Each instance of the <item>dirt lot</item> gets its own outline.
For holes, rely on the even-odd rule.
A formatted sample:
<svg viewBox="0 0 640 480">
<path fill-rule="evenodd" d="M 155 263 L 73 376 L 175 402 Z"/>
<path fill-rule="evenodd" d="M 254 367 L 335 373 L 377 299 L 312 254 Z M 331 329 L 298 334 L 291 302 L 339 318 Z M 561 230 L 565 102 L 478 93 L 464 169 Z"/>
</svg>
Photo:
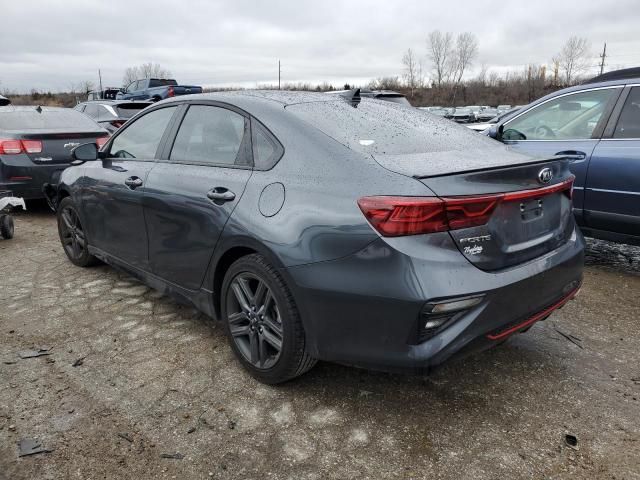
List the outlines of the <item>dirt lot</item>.
<svg viewBox="0 0 640 480">
<path fill-rule="evenodd" d="M 81 270 L 67 261 L 59 244 L 53 215 L 43 210 L 17 216 L 15 240 L 0 242 L 0 479 L 186 478 L 319 479 L 445 478 L 468 479 L 565 478 L 639 479 L 640 471 L 640 249 L 590 241 L 584 287 L 580 296 L 550 318 L 497 349 L 448 365 L 430 377 L 389 375 L 322 363 L 303 378 L 278 387 L 263 386 L 244 373 L 234 359 L 221 330 L 193 310 L 174 303 L 106 266 Z M 35 438 L 50 452 L 18 458 L 18 441 Z M 18 351 L 46 347 L 49 355 L 21 360 Z M 576 449 L 566 446 L 566 434 L 577 437 Z"/>
</svg>

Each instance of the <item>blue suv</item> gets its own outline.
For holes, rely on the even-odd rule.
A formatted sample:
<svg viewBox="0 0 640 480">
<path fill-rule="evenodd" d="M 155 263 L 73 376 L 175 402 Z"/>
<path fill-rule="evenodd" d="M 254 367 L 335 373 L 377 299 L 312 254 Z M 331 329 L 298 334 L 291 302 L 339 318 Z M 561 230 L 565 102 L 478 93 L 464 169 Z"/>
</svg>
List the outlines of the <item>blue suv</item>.
<svg viewBox="0 0 640 480">
<path fill-rule="evenodd" d="M 537 156 L 561 155 L 572 159 L 571 169 L 576 177 L 573 200 L 576 219 L 585 235 L 640 246 L 640 67 L 607 73 L 584 84 L 562 90 L 546 96 L 525 107 L 516 114 L 490 128 L 486 134 L 518 150 Z"/>
</svg>

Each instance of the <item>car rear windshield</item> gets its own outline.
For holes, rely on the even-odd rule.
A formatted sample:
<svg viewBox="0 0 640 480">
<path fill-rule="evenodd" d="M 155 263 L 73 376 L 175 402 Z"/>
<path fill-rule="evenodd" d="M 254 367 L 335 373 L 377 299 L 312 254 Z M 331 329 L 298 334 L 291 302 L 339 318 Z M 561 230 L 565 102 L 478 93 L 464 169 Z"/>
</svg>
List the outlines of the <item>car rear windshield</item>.
<svg viewBox="0 0 640 480">
<path fill-rule="evenodd" d="M 173 79 L 150 79 L 149 84 L 149 88 L 152 88 L 162 86 L 175 86 L 177 85 L 177 81 Z"/>
<path fill-rule="evenodd" d="M 121 104 L 116 106 L 116 110 L 119 117 L 124 118 L 130 118 L 135 115 L 141 110 L 145 108 L 150 105 L 147 103 L 131 103 L 127 104 Z"/>
<path fill-rule="evenodd" d="M 364 98 L 355 109 L 348 101 L 313 102 L 288 105 L 287 110 L 341 143 L 356 151 L 371 154 L 385 154 L 396 155 L 454 150 L 462 150 L 481 144 L 486 147 L 488 139 L 466 128 L 434 115 L 428 115 L 418 109 L 408 108 L 389 102 Z"/>
<path fill-rule="evenodd" d="M 5 111 L 0 111 L 0 130 L 12 131 L 33 130 L 60 130 L 67 129 L 86 131 L 99 130 L 97 124 L 88 117 L 80 112 L 72 109 L 60 109 L 50 110 L 45 108 L 39 113 L 35 108 L 27 110 L 18 109 Z"/>
</svg>

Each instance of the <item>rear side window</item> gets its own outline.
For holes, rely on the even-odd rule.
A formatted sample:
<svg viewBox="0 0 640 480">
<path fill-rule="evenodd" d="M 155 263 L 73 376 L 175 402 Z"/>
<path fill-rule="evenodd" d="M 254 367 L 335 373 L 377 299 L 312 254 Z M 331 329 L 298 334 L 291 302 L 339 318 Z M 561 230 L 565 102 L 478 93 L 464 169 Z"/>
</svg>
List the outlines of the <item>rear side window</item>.
<svg viewBox="0 0 640 480">
<path fill-rule="evenodd" d="M 145 159 L 154 159 L 163 135 L 177 107 L 173 106 L 155 110 L 139 118 L 129 125 L 118 135 L 114 139 L 110 148 L 110 156 L 120 158 Z"/>
<path fill-rule="evenodd" d="M 245 117 L 235 112 L 220 107 L 201 105 L 192 105 L 187 112 L 178 131 L 170 156 L 170 160 L 223 165 L 247 164 L 242 147 L 246 129 L 246 121 Z"/>
<path fill-rule="evenodd" d="M 98 116 L 98 105 L 93 103 L 88 103 L 90 104 L 87 104 L 84 110 L 84 113 L 89 116 L 93 118 L 97 118 Z"/>
<path fill-rule="evenodd" d="M 63 131 L 73 130 L 82 131 L 97 131 L 99 128 L 92 120 L 76 110 L 72 109 L 49 109 L 44 106 L 39 114 L 36 108 L 8 110 L 0 112 L 0 129 L 11 131 L 38 130 Z"/>
<path fill-rule="evenodd" d="M 177 82 L 175 80 L 171 79 L 151 79 L 149 82 L 149 88 L 152 88 L 162 86 L 176 86 Z"/>
<path fill-rule="evenodd" d="M 253 138 L 252 142 L 253 146 L 253 157 L 254 165 L 257 169 L 264 170 L 268 170 L 276 164 L 283 154 L 283 149 L 279 142 L 256 121 L 252 119 L 252 132 Z"/>
<path fill-rule="evenodd" d="M 640 139 L 640 87 L 633 87 L 626 100 L 618 121 L 616 127 L 613 137 L 616 138 L 629 138 Z"/>
</svg>

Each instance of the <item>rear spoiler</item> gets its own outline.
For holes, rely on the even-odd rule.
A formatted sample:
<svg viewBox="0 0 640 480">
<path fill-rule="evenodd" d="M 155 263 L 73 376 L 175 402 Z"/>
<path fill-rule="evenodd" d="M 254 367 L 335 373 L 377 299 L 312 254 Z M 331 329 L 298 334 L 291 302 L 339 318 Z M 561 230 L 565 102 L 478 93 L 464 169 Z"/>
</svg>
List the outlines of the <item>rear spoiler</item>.
<svg viewBox="0 0 640 480">
<path fill-rule="evenodd" d="M 350 90 L 347 91 L 339 94 L 340 96 L 344 98 L 349 102 L 350 102 L 353 107 L 356 108 L 361 101 L 360 90 L 359 88 Z"/>
</svg>

